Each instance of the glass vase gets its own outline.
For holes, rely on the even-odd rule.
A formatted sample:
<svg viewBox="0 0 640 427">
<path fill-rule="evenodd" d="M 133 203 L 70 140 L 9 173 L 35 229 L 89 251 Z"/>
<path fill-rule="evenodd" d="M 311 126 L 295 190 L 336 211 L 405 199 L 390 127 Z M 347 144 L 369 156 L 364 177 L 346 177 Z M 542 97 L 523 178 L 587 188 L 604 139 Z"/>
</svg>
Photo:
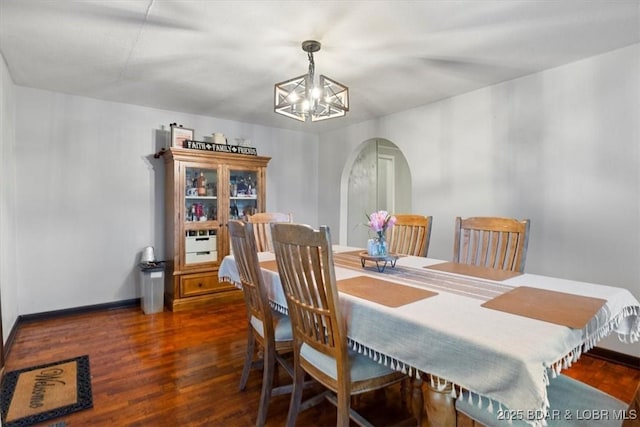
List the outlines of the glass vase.
<svg viewBox="0 0 640 427">
<path fill-rule="evenodd" d="M 378 238 L 369 239 L 368 242 L 367 251 L 369 256 L 387 256 L 388 252 L 386 238 L 384 237 L 376 237 Z"/>
<path fill-rule="evenodd" d="M 386 238 L 384 236 L 376 239 L 377 251 L 377 256 L 387 256 L 388 254 Z"/>
</svg>

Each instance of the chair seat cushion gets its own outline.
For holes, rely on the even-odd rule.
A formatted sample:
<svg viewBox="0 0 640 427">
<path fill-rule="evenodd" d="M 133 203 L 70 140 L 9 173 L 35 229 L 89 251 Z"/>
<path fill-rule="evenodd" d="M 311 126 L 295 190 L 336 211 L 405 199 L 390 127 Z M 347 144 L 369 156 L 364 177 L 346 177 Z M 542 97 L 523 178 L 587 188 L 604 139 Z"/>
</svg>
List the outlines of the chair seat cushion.
<svg viewBox="0 0 640 427">
<path fill-rule="evenodd" d="M 561 427 L 594 425 L 603 426 L 620 427 L 623 421 L 619 418 L 627 407 L 625 403 L 593 387 L 564 375 L 559 375 L 556 379 L 551 379 L 548 388 L 548 397 L 550 404 L 549 412 L 546 420 L 548 427 Z M 466 415 L 470 418 L 484 425 L 499 427 L 504 426 L 517 427 L 531 426 L 526 421 L 527 416 L 532 421 L 540 418 L 540 414 L 533 414 L 529 416 L 526 412 L 501 409 L 496 401 L 492 401 L 493 413 L 487 410 L 488 403 L 485 397 L 481 408 L 478 407 L 478 396 L 472 393 L 472 403 L 469 402 L 469 392 L 465 392 L 455 401 L 456 410 Z"/>
<path fill-rule="evenodd" d="M 349 350 L 349 358 L 351 378 L 351 382 L 356 382 L 383 376 L 396 372 L 390 368 L 352 350 Z M 307 344 L 302 344 L 300 352 L 301 356 L 331 378 L 337 380 L 337 364 L 335 359 L 329 356 L 316 350 Z"/>
<path fill-rule="evenodd" d="M 274 333 L 276 342 L 283 341 L 291 341 L 293 338 L 291 322 L 289 316 L 280 313 L 272 310 L 272 315 L 274 323 Z M 264 338 L 263 324 L 262 320 L 252 315 L 251 324 L 256 331 Z"/>
</svg>

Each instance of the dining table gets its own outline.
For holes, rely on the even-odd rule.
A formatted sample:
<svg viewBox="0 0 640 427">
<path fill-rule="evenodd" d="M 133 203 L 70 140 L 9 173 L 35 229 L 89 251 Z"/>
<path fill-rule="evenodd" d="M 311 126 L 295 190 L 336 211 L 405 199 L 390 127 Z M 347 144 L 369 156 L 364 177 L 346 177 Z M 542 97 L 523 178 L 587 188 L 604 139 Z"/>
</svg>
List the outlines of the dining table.
<svg viewBox="0 0 640 427">
<path fill-rule="evenodd" d="M 544 426 L 549 404 L 546 388 L 551 380 L 596 345 L 603 338 L 615 333 L 622 342 L 632 343 L 640 341 L 640 302 L 625 288 L 533 274 L 490 269 L 422 257 L 398 255 L 393 264 L 380 269 L 361 248 L 333 245 L 333 258 L 342 314 L 346 321 L 349 344 L 352 349 L 394 369 L 407 373 L 414 381 L 413 397 L 420 400 L 413 413 L 423 426 L 455 426 L 454 402 L 464 389 L 473 392 L 479 401 L 473 403 L 492 411 L 515 411 L 527 415 L 526 421 L 533 426 Z M 274 309 L 287 314 L 287 305 L 273 252 L 259 252 L 259 258 L 270 301 Z M 242 287 L 232 253 L 222 260 L 218 273 L 220 279 Z"/>
</svg>

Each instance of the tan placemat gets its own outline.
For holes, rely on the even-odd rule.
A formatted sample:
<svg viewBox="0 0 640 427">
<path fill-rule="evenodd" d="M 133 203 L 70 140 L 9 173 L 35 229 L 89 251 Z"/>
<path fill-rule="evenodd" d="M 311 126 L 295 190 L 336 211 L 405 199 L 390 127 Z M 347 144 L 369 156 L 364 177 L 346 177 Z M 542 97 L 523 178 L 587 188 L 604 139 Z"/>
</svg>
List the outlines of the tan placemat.
<svg viewBox="0 0 640 427">
<path fill-rule="evenodd" d="M 531 318 L 577 329 L 583 329 L 606 302 L 606 300 L 566 293 L 523 286 L 510 291 L 482 304 L 483 307 Z"/>
<path fill-rule="evenodd" d="M 466 264 L 448 262 L 426 266 L 424 268 L 447 272 L 470 276 L 496 281 L 500 281 L 512 278 L 521 275 L 522 273 L 518 272 L 496 269 Z"/>
<path fill-rule="evenodd" d="M 438 295 L 437 293 L 426 290 L 396 283 L 367 276 L 358 276 L 348 279 L 338 280 L 337 284 L 339 291 L 389 307 L 398 307 L 423 299 Z"/>
<path fill-rule="evenodd" d="M 334 256 L 337 255 L 345 255 L 358 256 L 359 258 L 361 251 L 362 253 L 362 249 L 358 249 L 358 250 L 349 251 L 341 252 L 334 252 Z"/>
<path fill-rule="evenodd" d="M 260 262 L 260 267 L 278 273 L 277 262 L 276 260 L 270 260 L 268 261 L 264 261 Z"/>
</svg>

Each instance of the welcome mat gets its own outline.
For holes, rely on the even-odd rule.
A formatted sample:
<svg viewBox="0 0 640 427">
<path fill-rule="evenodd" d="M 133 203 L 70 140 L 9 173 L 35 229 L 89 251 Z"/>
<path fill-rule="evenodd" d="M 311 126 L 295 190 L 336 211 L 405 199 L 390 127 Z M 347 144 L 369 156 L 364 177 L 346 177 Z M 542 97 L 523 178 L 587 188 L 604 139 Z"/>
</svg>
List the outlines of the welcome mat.
<svg viewBox="0 0 640 427">
<path fill-rule="evenodd" d="M 88 354 L 79 357 L 8 372 L 3 379 L 1 400 L 2 422 L 4 427 L 25 427 L 74 412 L 93 407 L 89 359 Z"/>
</svg>

